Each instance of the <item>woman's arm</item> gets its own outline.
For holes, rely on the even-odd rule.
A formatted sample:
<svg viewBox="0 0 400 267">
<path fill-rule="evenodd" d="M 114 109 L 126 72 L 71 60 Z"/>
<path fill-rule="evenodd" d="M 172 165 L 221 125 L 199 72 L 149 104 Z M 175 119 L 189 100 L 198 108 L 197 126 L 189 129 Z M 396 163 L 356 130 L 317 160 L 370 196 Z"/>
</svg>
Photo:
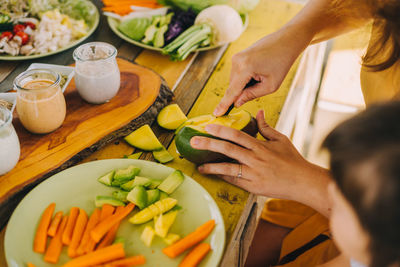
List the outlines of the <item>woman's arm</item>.
<svg viewBox="0 0 400 267">
<path fill-rule="evenodd" d="M 289 22 L 278 31 L 267 36 L 258 41 L 248 48 L 235 55 L 232 59 L 232 68 L 229 88 L 218 106 L 214 112 L 218 117 L 224 113 L 233 102 L 237 107 L 253 99 L 272 93 L 278 89 L 293 63 L 306 47 L 311 44 L 326 40 L 359 27 L 369 21 L 372 17 L 365 4 L 358 0 L 310 0 L 306 6 Z M 260 82 L 244 91 L 243 89 L 252 78 Z"/>
</svg>

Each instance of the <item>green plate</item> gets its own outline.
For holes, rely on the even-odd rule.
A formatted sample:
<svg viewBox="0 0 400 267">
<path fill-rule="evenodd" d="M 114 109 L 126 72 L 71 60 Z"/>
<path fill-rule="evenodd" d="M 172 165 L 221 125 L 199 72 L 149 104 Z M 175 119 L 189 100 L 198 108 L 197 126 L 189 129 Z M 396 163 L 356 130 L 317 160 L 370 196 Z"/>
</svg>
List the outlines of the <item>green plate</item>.
<svg viewBox="0 0 400 267">
<path fill-rule="evenodd" d="M 107 187 L 97 182 L 97 178 L 113 169 L 124 168 L 131 164 L 141 167 L 141 176 L 159 179 L 165 179 L 174 169 L 149 161 L 126 159 L 112 159 L 91 162 L 76 166 L 63 171 L 51 177 L 34 188 L 20 203 L 11 217 L 6 230 L 5 239 L 5 249 L 6 261 L 10 267 L 25 267 L 28 261 L 39 267 L 56 266 L 42 261 L 43 255 L 33 252 L 33 241 L 36 228 L 42 213 L 51 202 L 56 202 L 56 211 L 68 212 L 71 207 L 76 206 L 82 208 L 87 212 L 91 214 L 94 209 L 94 200 L 96 195 L 110 195 L 115 189 Z M 216 204 L 207 191 L 190 177 L 185 176 L 184 183 L 170 196 L 177 199 L 179 204 L 183 209 L 179 211 L 176 221 L 169 232 L 185 236 L 207 221 L 213 218 L 217 223 L 211 235 L 204 241 L 210 243 L 212 250 L 199 266 L 218 266 L 223 253 L 225 241 L 225 230 L 222 216 Z M 126 252 L 128 256 L 140 254 L 145 255 L 147 262 L 145 266 L 160 267 L 177 266 L 184 256 L 174 259 L 169 258 L 160 251 L 167 245 L 159 237 L 155 237 L 151 248 L 147 248 L 141 241 L 140 236 L 146 224 L 154 226 L 153 221 L 140 225 L 131 225 L 126 218 L 122 223 L 116 237 L 124 237 L 126 241 Z M 64 247 L 57 267 L 68 261 L 67 248 Z"/>
<path fill-rule="evenodd" d="M 52 52 L 41 54 L 37 54 L 26 56 L 19 56 L 1 55 L 0 53 L 0 60 L 12 61 L 27 60 L 40 58 L 45 57 L 59 53 L 77 45 L 87 39 L 96 29 L 99 23 L 100 19 L 99 13 L 96 6 L 90 1 L 88 1 L 88 2 L 95 12 L 92 26 L 89 31 L 88 34 L 64 47 Z"/>
<path fill-rule="evenodd" d="M 134 40 L 128 37 L 118 30 L 117 25 L 118 27 L 118 20 L 107 16 L 107 20 L 110 27 L 112 31 L 122 39 L 130 43 L 135 45 L 146 49 L 158 51 L 162 52 L 162 48 L 159 48 L 144 44 L 144 43 Z M 205 51 L 209 50 L 214 49 L 223 45 L 222 43 L 222 45 L 214 46 L 208 46 L 196 49 L 194 52 L 201 51 Z M 244 31 L 247 27 L 248 25 L 248 17 L 247 13 L 244 17 Z"/>
</svg>

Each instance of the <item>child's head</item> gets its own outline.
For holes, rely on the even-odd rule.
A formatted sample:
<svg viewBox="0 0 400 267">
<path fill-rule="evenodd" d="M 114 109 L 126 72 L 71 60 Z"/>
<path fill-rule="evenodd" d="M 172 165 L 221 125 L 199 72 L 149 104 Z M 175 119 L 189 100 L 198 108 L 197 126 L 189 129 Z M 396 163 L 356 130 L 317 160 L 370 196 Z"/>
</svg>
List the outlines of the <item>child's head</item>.
<svg viewBox="0 0 400 267">
<path fill-rule="evenodd" d="M 335 182 L 331 186 L 329 191 L 332 199 L 332 211 L 330 220 L 332 234 L 340 250 L 349 257 L 374 267 L 395 266 L 400 266 L 400 102 L 393 102 L 382 105 L 372 107 L 340 125 L 330 133 L 323 144 L 330 152 L 330 157 L 331 172 Z"/>
</svg>

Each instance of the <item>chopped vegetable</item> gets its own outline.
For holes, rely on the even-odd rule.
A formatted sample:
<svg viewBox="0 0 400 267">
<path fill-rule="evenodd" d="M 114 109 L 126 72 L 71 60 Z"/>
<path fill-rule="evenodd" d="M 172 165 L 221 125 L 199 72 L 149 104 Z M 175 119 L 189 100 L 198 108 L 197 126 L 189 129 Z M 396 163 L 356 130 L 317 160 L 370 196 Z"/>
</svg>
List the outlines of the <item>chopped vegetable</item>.
<svg viewBox="0 0 400 267">
<path fill-rule="evenodd" d="M 225 0 L 175 0 L 158 0 L 159 3 L 166 6 L 171 6 L 177 9 L 183 10 L 186 11 L 190 9 L 197 13 L 210 6 L 215 5 L 223 4 L 227 1 Z"/>
<path fill-rule="evenodd" d="M 126 142 L 133 146 L 146 151 L 150 151 L 162 149 L 162 145 L 157 138 L 153 132 L 148 124 L 146 124 L 141 127 L 130 134 L 124 138 Z"/>
<path fill-rule="evenodd" d="M 13 38 L 13 33 L 9 31 L 6 31 L 2 33 L 0 37 L 0 40 L 4 38 L 8 38 L 6 39 L 9 40 Z"/>
<path fill-rule="evenodd" d="M 95 201 L 95 206 L 97 207 L 101 207 L 105 204 L 108 204 L 114 206 L 125 206 L 125 203 L 122 201 L 112 196 L 96 196 Z"/>
<path fill-rule="evenodd" d="M 61 253 L 63 245 L 62 242 L 62 234 L 64 230 L 67 223 L 68 217 L 68 215 L 65 215 L 62 219 L 60 226 L 57 231 L 55 235 L 51 240 L 49 245 L 44 256 L 44 261 L 55 264 L 58 263 L 59 257 Z"/>
<path fill-rule="evenodd" d="M 119 31 L 120 31 L 127 36 L 132 39 L 138 41 L 142 40 L 145 34 L 146 29 L 147 29 L 151 22 L 150 19 L 146 18 L 132 18 L 134 19 L 124 21 L 119 24 L 118 27 Z"/>
<path fill-rule="evenodd" d="M 180 236 L 176 234 L 170 233 L 169 232 L 165 238 L 163 238 L 164 241 L 167 245 L 171 245 L 176 242 L 180 239 Z"/>
<path fill-rule="evenodd" d="M 186 116 L 177 104 L 172 104 L 163 108 L 159 113 L 157 117 L 157 123 L 163 128 L 170 130 L 174 130 L 178 128 L 181 125 L 188 120 Z"/>
<path fill-rule="evenodd" d="M 146 208 L 137 213 L 128 220 L 133 224 L 141 224 L 151 220 L 152 219 L 156 216 L 158 215 L 166 212 L 173 208 L 177 203 L 177 200 L 172 198 L 167 198 L 160 200 Z"/>
<path fill-rule="evenodd" d="M 136 153 L 135 153 L 131 155 L 129 155 L 123 158 L 135 159 L 139 159 L 140 157 L 143 153 L 144 152 L 138 152 Z"/>
<path fill-rule="evenodd" d="M 150 226 L 146 226 L 143 231 L 141 237 L 141 239 L 146 246 L 149 247 L 150 247 L 152 242 L 155 235 L 155 233 L 154 229 Z"/>
<path fill-rule="evenodd" d="M 245 14 L 249 12 L 255 8 L 258 5 L 259 1 L 259 0 L 229 0 L 227 4 L 231 6 L 241 14 Z"/>
<path fill-rule="evenodd" d="M 124 259 L 113 261 L 106 264 L 111 266 L 109 267 L 129 267 L 133 266 L 142 265 L 146 263 L 146 258 L 142 255 L 136 255 L 138 256 L 134 256 L 127 258 Z"/>
<path fill-rule="evenodd" d="M 117 169 L 115 173 L 113 179 L 111 183 L 112 186 L 119 186 L 131 180 L 137 175 L 140 173 L 140 168 L 138 168 L 132 165 L 131 165 L 124 169 Z"/>
<path fill-rule="evenodd" d="M 165 179 L 163 181 L 158 187 L 158 189 L 168 194 L 170 194 L 174 192 L 184 180 L 184 176 L 182 172 L 180 170 L 176 170 L 173 172 Z"/>
<path fill-rule="evenodd" d="M 119 259 L 125 257 L 125 252 L 122 244 L 118 243 L 92 252 L 82 256 L 76 258 L 70 261 L 63 265 L 63 267 L 78 267 L 93 266 L 111 261 Z"/>
<path fill-rule="evenodd" d="M 164 164 L 170 162 L 174 160 L 174 158 L 164 147 L 163 149 L 158 151 L 154 151 L 152 152 L 153 154 L 154 159 L 155 159 L 159 162 Z"/>
<path fill-rule="evenodd" d="M 63 217 L 63 213 L 64 212 L 60 211 L 56 213 L 48 229 L 47 233 L 50 237 L 54 237 L 60 224 Z"/>
<path fill-rule="evenodd" d="M 160 190 L 156 189 L 151 189 L 153 190 L 147 190 L 147 205 L 150 205 L 160 200 Z"/>
<path fill-rule="evenodd" d="M 130 203 L 119 212 L 114 214 L 100 222 L 91 232 L 90 235 L 92 239 L 96 242 L 99 242 L 104 235 L 111 229 L 113 225 L 119 222 L 127 216 L 128 216 L 135 206 L 134 204 Z"/>
<path fill-rule="evenodd" d="M 75 207 L 72 207 L 70 210 L 68 219 L 67 224 L 63 233 L 62 240 L 63 244 L 65 245 L 69 245 L 71 241 L 72 236 L 76 221 L 79 214 L 79 208 Z"/>
<path fill-rule="evenodd" d="M 89 244 L 90 236 L 90 231 L 97 225 L 100 220 L 100 218 L 101 210 L 98 208 L 96 208 L 91 215 L 89 219 L 84 232 L 79 246 L 77 250 L 77 255 L 80 256 L 86 253 L 86 249 L 88 242 Z"/>
<path fill-rule="evenodd" d="M 112 244 L 115 238 L 117 232 L 120 225 L 120 222 L 117 222 L 107 233 L 105 236 L 98 245 L 96 249 L 100 249 L 101 248 L 106 247 Z M 117 208 L 116 213 L 118 213 L 122 211 L 123 207 L 121 206 Z"/>
<path fill-rule="evenodd" d="M 100 215 L 100 221 L 102 221 L 109 217 L 110 216 L 114 213 L 115 209 L 112 205 L 108 204 L 104 204 L 102 207 Z"/>
<path fill-rule="evenodd" d="M 211 246 L 207 243 L 202 243 L 198 245 L 195 248 L 189 252 L 178 266 L 179 267 L 196 267 L 201 261 L 208 253 L 211 249 Z"/>
<path fill-rule="evenodd" d="M 178 211 L 171 211 L 165 214 L 160 214 L 157 218 L 155 222 L 155 231 L 157 235 L 163 238 L 165 238 L 167 235 L 170 228 L 175 221 Z"/>
<path fill-rule="evenodd" d="M 188 249 L 192 247 L 205 239 L 211 233 L 214 228 L 215 224 L 215 220 L 211 220 L 206 222 L 206 223 L 199 227 L 193 232 L 188 235 L 177 242 L 167 247 L 162 250 L 164 254 L 171 258 L 174 258 L 178 256 Z"/>
<path fill-rule="evenodd" d="M 55 209 L 55 203 L 51 203 L 44 211 L 41 217 L 41 219 L 37 228 L 34 240 L 33 246 L 33 250 L 38 253 L 44 253 L 46 249 L 47 236 L 47 232 L 52 218 L 53 213 Z"/>
<path fill-rule="evenodd" d="M 111 186 L 112 181 L 115 173 L 114 169 L 113 171 L 110 172 L 99 178 L 98 179 L 99 182 L 105 185 L 110 186 Z"/>
<path fill-rule="evenodd" d="M 147 199 L 147 193 L 144 187 L 140 185 L 136 186 L 128 193 L 127 200 L 136 205 L 140 208 L 138 209 L 143 209 L 148 206 L 147 205 L 148 200 Z"/>
<path fill-rule="evenodd" d="M 87 225 L 88 217 L 86 213 L 83 209 L 79 209 L 79 213 L 74 229 L 72 236 L 71 241 L 68 248 L 68 256 L 72 258 L 76 257 L 77 255 L 77 250 L 82 238 L 86 225 Z"/>
<path fill-rule="evenodd" d="M 196 13 L 195 13 L 190 9 L 186 11 L 185 11 L 177 9 L 173 11 L 174 15 L 171 20 L 170 24 L 168 26 L 168 30 L 165 35 L 165 43 L 168 44 L 188 28 L 193 25 L 196 17 Z"/>
<path fill-rule="evenodd" d="M 128 202 L 127 198 L 128 192 L 119 190 L 118 191 L 114 191 L 112 194 L 112 196 L 116 198 L 125 203 Z"/>
</svg>

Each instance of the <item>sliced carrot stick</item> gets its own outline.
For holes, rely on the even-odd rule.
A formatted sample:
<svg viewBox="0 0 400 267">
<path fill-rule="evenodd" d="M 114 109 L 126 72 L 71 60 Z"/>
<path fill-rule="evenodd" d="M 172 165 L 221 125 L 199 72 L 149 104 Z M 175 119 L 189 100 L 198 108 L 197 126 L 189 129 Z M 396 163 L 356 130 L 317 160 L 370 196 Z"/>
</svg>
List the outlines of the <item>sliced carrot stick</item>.
<svg viewBox="0 0 400 267">
<path fill-rule="evenodd" d="M 36 252 L 40 253 L 44 253 L 46 249 L 47 237 L 47 233 L 55 207 L 56 203 L 51 203 L 44 211 L 42 215 L 41 219 L 37 228 L 34 240 L 33 249 Z"/>
<path fill-rule="evenodd" d="M 110 229 L 101 241 L 97 246 L 96 249 L 102 248 L 108 246 L 112 244 L 115 238 L 117 232 L 120 225 L 120 222 L 118 222 Z M 119 206 L 118 208 L 117 206 L 116 213 L 117 213 L 121 212 L 124 208 L 123 206 Z"/>
<path fill-rule="evenodd" d="M 118 260 L 110 262 L 105 264 L 105 267 L 128 267 L 133 266 L 142 265 L 146 263 L 146 258 L 142 255 L 136 255 L 138 256 L 134 256 L 123 259 Z"/>
<path fill-rule="evenodd" d="M 77 249 L 81 240 L 84 231 L 87 223 L 88 219 L 86 212 L 82 209 L 79 209 L 79 213 L 74 229 L 70 244 L 68 248 L 68 256 L 72 258 L 76 257 L 77 255 Z"/>
<path fill-rule="evenodd" d="M 115 210 L 115 209 L 112 205 L 106 204 L 105 203 L 102 207 L 101 211 L 100 220 L 101 221 L 102 221 L 113 214 Z"/>
<path fill-rule="evenodd" d="M 119 259 L 125 257 L 125 252 L 122 244 L 118 243 L 95 251 L 82 256 L 76 258 L 70 261 L 63 265 L 63 267 L 82 267 L 98 265 L 107 262 Z"/>
<path fill-rule="evenodd" d="M 208 253 L 211 249 L 210 245 L 207 243 L 202 243 L 198 245 L 186 255 L 182 261 L 178 266 L 179 267 L 196 267 L 201 261 Z"/>
<path fill-rule="evenodd" d="M 27 263 L 27 267 L 37 267 L 35 265 L 31 263 Z"/>
<path fill-rule="evenodd" d="M 129 203 L 128 205 L 123 208 L 120 212 L 116 213 L 102 221 L 92 230 L 90 234 L 92 239 L 96 242 L 99 242 L 101 239 L 113 226 L 114 225 L 119 222 L 123 219 L 133 210 L 135 206 L 133 203 Z"/>
<path fill-rule="evenodd" d="M 51 239 L 49 246 L 46 251 L 44 258 L 44 261 L 55 264 L 58 262 L 62 249 L 63 246 L 62 241 L 62 235 L 68 220 L 68 215 L 65 215 L 62 219 L 60 226 L 59 226 L 55 236 Z"/>
<path fill-rule="evenodd" d="M 215 221 L 214 220 L 210 220 L 185 237 L 181 239 L 175 243 L 167 247 L 162 250 L 164 254 L 171 258 L 174 258 L 178 256 L 186 250 L 192 247 L 200 242 L 206 238 L 212 231 L 215 225 Z"/>
<path fill-rule="evenodd" d="M 48 230 L 47 234 L 52 237 L 54 237 L 56 233 L 61 221 L 63 217 L 63 213 L 64 212 L 60 211 L 56 213 L 48 229 Z"/>
<path fill-rule="evenodd" d="M 100 220 L 100 214 L 101 212 L 99 208 L 96 208 L 91 215 L 87 224 L 79 246 L 77 250 L 78 257 L 86 253 L 86 248 L 88 241 L 89 243 L 90 235 L 90 231 L 97 225 Z"/>
<path fill-rule="evenodd" d="M 75 226 L 76 222 L 79 212 L 79 208 L 75 207 L 71 207 L 67 223 L 62 236 L 62 241 L 64 245 L 69 245 L 71 241 L 73 230 Z"/>
</svg>

